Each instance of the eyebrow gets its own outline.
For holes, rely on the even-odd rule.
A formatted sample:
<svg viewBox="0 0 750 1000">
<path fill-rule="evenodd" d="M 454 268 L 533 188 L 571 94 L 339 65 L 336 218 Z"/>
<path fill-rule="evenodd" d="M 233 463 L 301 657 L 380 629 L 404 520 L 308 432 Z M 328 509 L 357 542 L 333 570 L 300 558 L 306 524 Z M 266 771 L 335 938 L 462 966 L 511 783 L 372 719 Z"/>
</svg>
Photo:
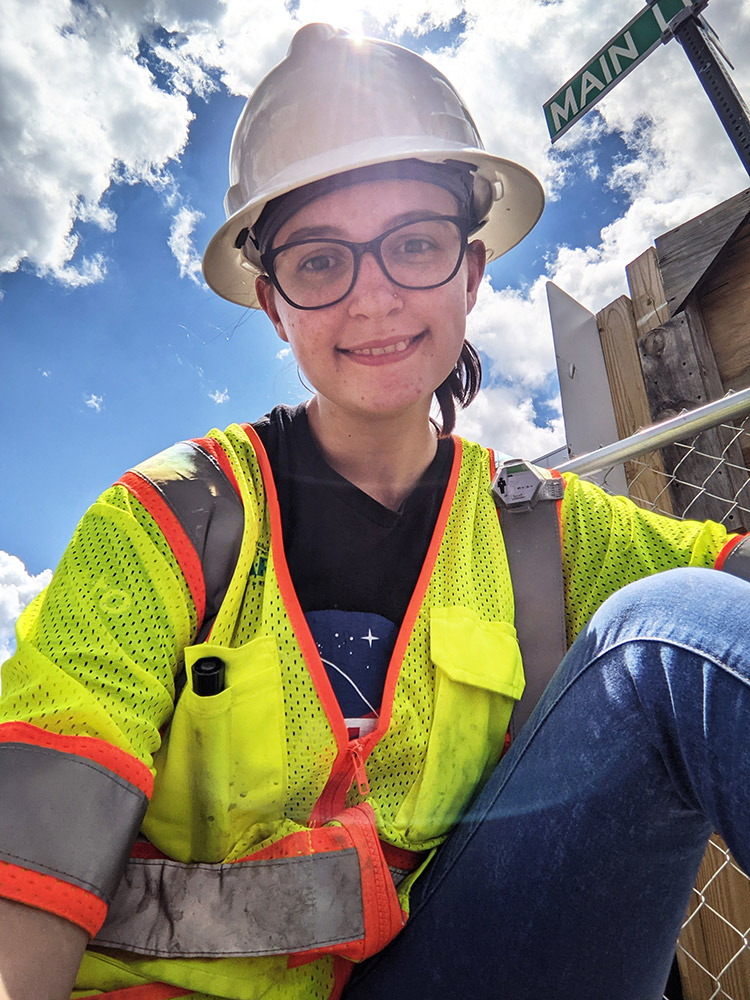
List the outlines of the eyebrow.
<svg viewBox="0 0 750 1000">
<path fill-rule="evenodd" d="M 288 235 L 280 246 L 306 239 L 346 239 L 346 231 L 338 227 L 327 225 L 300 227 Z M 442 217 L 445 213 L 437 212 L 427 209 L 415 210 L 409 210 L 391 218 L 381 232 L 385 232 L 400 225 L 413 221 Z"/>
</svg>

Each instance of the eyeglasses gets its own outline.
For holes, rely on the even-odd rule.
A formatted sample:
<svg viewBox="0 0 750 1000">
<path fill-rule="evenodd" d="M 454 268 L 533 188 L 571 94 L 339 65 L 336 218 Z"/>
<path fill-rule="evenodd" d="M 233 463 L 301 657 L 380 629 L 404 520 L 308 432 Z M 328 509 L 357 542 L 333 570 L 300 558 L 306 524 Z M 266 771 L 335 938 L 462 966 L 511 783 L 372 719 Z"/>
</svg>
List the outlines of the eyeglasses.
<svg viewBox="0 0 750 1000">
<path fill-rule="evenodd" d="M 350 293 L 356 282 L 361 261 L 364 253 L 372 253 L 386 277 L 396 286 L 408 289 L 428 289 L 438 287 L 450 281 L 459 270 L 467 244 L 468 224 L 463 218 L 451 216 L 432 216 L 402 224 L 365 243 L 330 238 L 302 239 L 265 251 L 261 256 L 261 261 L 275 287 L 291 306 L 304 310 L 322 309 L 340 302 Z"/>
</svg>

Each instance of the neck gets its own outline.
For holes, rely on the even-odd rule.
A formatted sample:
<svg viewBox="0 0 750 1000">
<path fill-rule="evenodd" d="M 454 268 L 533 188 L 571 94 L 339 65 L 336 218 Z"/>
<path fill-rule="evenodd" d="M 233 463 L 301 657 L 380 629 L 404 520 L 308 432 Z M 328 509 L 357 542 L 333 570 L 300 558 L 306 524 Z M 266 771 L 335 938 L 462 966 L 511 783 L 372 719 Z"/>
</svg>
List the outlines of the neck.
<svg viewBox="0 0 750 1000">
<path fill-rule="evenodd" d="M 429 409 L 424 407 L 403 413 L 382 416 L 341 414 L 324 399 L 316 395 L 308 406 L 308 417 L 312 433 L 325 459 L 338 473 L 386 507 L 396 511 L 412 491 L 435 456 L 437 445 L 437 432 L 429 420 Z"/>
</svg>

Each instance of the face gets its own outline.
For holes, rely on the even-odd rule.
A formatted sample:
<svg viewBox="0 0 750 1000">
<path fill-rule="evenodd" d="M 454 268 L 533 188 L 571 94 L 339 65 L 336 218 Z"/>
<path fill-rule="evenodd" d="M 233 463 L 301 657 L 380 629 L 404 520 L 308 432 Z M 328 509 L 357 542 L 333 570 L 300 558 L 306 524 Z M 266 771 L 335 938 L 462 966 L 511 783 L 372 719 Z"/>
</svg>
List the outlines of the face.
<svg viewBox="0 0 750 1000">
<path fill-rule="evenodd" d="M 428 413 L 433 392 L 453 370 L 464 340 L 466 317 L 474 304 L 484 268 L 485 253 L 482 243 L 474 242 L 453 279 L 439 288 L 414 290 L 398 287 L 385 275 L 370 252 L 362 257 L 356 283 L 347 297 L 335 305 L 312 311 L 296 309 L 285 301 L 267 279 L 258 279 L 258 298 L 281 339 L 289 343 L 304 374 L 324 402 L 344 412 L 372 415 L 398 413 L 413 410 Z M 406 221 L 427 215 L 453 215 L 458 210 L 454 196 L 439 186 L 416 180 L 382 180 L 353 185 L 318 198 L 301 209 L 275 234 L 274 247 L 311 235 L 365 242 Z"/>
</svg>

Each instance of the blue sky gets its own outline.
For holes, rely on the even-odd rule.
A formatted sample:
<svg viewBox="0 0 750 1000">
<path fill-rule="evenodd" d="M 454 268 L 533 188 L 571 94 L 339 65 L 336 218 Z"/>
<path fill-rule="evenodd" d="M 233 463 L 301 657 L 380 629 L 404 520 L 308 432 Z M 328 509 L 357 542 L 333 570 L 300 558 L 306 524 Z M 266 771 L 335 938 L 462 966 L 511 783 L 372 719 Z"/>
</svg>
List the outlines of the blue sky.
<svg viewBox="0 0 750 1000">
<path fill-rule="evenodd" d="M 281 56 L 298 22 L 328 20 L 407 44 L 431 58 L 456 84 L 469 105 L 489 150 L 517 159 L 540 175 L 549 194 L 545 215 L 528 240 L 492 266 L 470 332 L 483 354 L 487 378 L 483 395 L 458 427 L 485 444 L 535 457 L 564 442 L 544 286 L 548 276 L 594 311 L 625 291 L 625 265 L 668 229 L 746 186 L 747 180 L 676 43 L 661 47 L 552 150 L 540 104 L 642 6 L 639 0 L 602 12 L 595 0 L 500 0 L 379 3 L 376 15 L 362 3 L 308 0 L 296 4 L 195 0 L 105 0 L 97 14 L 82 0 L 10 0 L 0 52 L 0 82 L 5 100 L 0 139 L 0 425 L 4 430 L 0 510 L 0 635 L 34 576 L 55 565 L 83 509 L 128 467 L 175 441 L 236 420 L 253 420 L 278 402 L 294 402 L 306 396 L 293 364 L 265 318 L 223 301 L 205 289 L 197 269 L 198 255 L 222 220 L 229 143 L 243 97 Z M 750 44 L 750 0 L 714 0 L 706 13 L 737 63 Z M 747 67 L 738 67 L 736 79 L 747 96 L 750 89 Z"/>
<path fill-rule="evenodd" d="M 265 317 L 221 300 L 193 281 L 180 277 L 176 259 L 167 246 L 173 213 L 152 187 L 120 185 L 105 200 L 117 215 L 117 231 L 101 235 L 92 225 L 81 226 L 81 253 L 102 252 L 109 260 L 105 280 L 82 288 L 66 288 L 24 270 L 1 278 L 0 332 L 6 377 L 0 412 L 3 425 L 14 428 L 4 450 L 8 473 L 22 491 L 4 491 L 0 499 L 0 547 L 19 555 L 34 574 L 57 560 L 85 506 L 132 464 L 181 438 L 201 435 L 213 425 L 257 417 L 278 402 L 295 402 L 307 395 L 290 357 L 277 358 L 283 347 Z M 178 174 L 181 196 L 205 214 L 191 235 L 196 246 L 204 246 L 223 217 L 220 213 L 225 186 L 226 152 L 242 100 L 219 93 L 207 104 L 197 97 L 191 102 L 196 116 Z M 578 220 L 574 238 L 581 247 L 597 237 L 610 202 L 591 203 L 589 179 L 583 174 L 567 186 L 565 203 L 551 202 L 532 239 L 490 267 L 496 282 L 528 282 L 544 268 L 544 257 L 565 238 L 572 212 Z M 614 138 L 609 144 L 615 152 L 623 145 Z M 545 406 L 548 416 L 557 415 L 556 406 Z M 22 481 L 13 476 L 13 469 L 23 469 Z M 546 399 L 540 395 L 542 420 Z"/>
</svg>

